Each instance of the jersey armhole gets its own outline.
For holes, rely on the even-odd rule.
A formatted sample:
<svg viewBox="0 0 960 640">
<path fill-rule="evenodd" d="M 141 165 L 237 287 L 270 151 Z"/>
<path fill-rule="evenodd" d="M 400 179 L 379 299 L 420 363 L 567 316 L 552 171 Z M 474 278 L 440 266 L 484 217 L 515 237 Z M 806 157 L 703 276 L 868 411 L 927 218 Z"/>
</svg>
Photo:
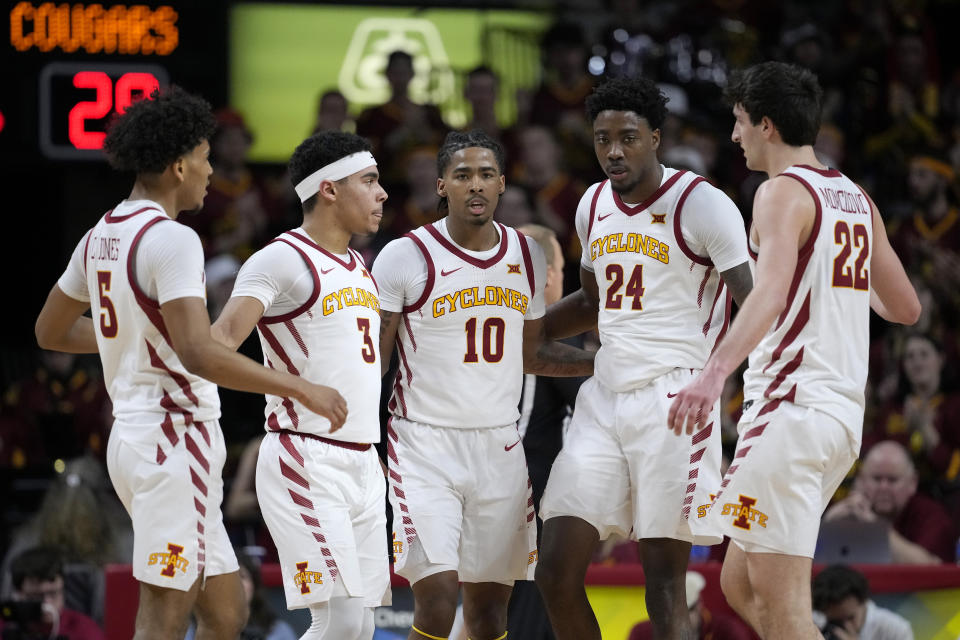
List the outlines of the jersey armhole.
<svg viewBox="0 0 960 640">
<path fill-rule="evenodd" d="M 426 247 L 420 239 L 412 231 L 403 236 L 410 238 L 414 243 L 423 256 L 427 267 L 427 279 L 420 297 L 412 304 L 403 307 L 403 313 L 409 313 L 419 310 L 428 299 L 434 285 L 435 279 L 435 267 L 433 262 Z"/>
<path fill-rule="evenodd" d="M 321 290 L 321 284 L 319 276 L 314 265 L 303 250 L 292 242 L 282 237 L 277 237 L 266 244 L 268 245 L 277 242 L 283 242 L 298 252 L 311 273 L 313 281 L 313 290 L 310 297 L 301 305 L 297 308 L 282 315 L 269 317 L 264 315 L 258 323 L 267 325 L 286 321 L 298 316 L 309 309 L 314 305 L 320 294 Z"/>
<path fill-rule="evenodd" d="M 529 282 L 531 301 L 535 294 L 536 290 L 535 279 L 535 275 L 527 237 L 518 231 L 514 230 L 518 237 L 521 251 L 527 274 L 528 284 Z"/>
</svg>

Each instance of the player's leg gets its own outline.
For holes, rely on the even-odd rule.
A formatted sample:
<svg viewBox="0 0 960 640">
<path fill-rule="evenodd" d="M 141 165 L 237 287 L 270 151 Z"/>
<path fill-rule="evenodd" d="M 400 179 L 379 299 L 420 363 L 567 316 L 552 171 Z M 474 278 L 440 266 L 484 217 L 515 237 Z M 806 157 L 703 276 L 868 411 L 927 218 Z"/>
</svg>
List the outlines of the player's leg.
<svg viewBox="0 0 960 640">
<path fill-rule="evenodd" d="M 763 635 L 756 603 L 747 568 L 747 555 L 736 542 L 731 542 L 725 555 L 721 572 L 721 589 L 727 601 L 737 614 L 752 626 L 759 635 Z"/>
<path fill-rule="evenodd" d="M 372 633 L 368 636 L 363 635 L 366 622 L 366 615 L 363 598 L 338 596 L 331 598 L 327 601 L 314 604 L 309 607 L 311 615 L 311 625 L 299 640 L 359 640 L 372 637 Z"/>
<path fill-rule="evenodd" d="M 231 640 L 237 637 L 245 626 L 248 614 L 247 602 L 238 571 L 209 577 L 197 595 L 194 610 L 197 620 L 196 640 Z"/>
<path fill-rule="evenodd" d="M 654 629 L 654 637 L 666 639 L 684 639 L 690 636 L 690 622 L 685 587 L 685 576 L 691 548 L 691 543 L 668 538 L 647 538 L 639 541 L 639 550 L 646 580 L 646 603 L 649 616 Z"/>
<path fill-rule="evenodd" d="M 750 584 L 755 596 L 757 615 L 765 638 L 808 640 L 822 637 L 811 617 L 812 606 L 810 585 L 812 560 L 808 557 L 771 553 L 745 553 Z"/>
<path fill-rule="evenodd" d="M 459 581 L 457 572 L 448 570 L 433 574 L 413 583 L 412 588 L 415 603 L 413 628 L 408 636 L 408 640 L 422 640 L 426 638 L 447 638 L 453 625 L 459 594 Z"/>
<path fill-rule="evenodd" d="M 180 640 L 185 636 L 189 623 L 189 615 L 196 599 L 200 581 L 199 580 L 187 591 L 161 587 L 140 581 L 139 603 L 136 617 L 134 640 Z"/>
<path fill-rule="evenodd" d="M 506 632 L 507 618 L 507 608 L 512 590 L 512 586 L 494 582 L 483 583 L 463 583 L 464 598 L 463 607 L 463 614 L 469 640 L 494 640 L 502 638 Z"/>
<path fill-rule="evenodd" d="M 536 583 L 542 594 L 554 632 L 559 640 L 574 639 L 585 640 L 600 639 L 600 628 L 586 594 L 584 585 L 585 575 L 599 541 L 598 531 L 592 524 L 574 516 L 559 516 L 544 521 L 536 575 Z"/>
</svg>

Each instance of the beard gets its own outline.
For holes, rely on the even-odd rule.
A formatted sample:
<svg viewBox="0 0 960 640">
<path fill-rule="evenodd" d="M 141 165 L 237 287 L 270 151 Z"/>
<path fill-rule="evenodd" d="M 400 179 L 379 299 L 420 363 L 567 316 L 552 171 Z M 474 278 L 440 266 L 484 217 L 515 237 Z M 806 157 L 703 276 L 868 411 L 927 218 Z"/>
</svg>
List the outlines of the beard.
<svg viewBox="0 0 960 640">
<path fill-rule="evenodd" d="M 617 193 L 622 196 L 625 194 L 630 192 L 640 184 L 642 180 L 642 176 L 641 176 L 628 183 L 617 185 L 610 181 L 611 189 Z"/>
</svg>

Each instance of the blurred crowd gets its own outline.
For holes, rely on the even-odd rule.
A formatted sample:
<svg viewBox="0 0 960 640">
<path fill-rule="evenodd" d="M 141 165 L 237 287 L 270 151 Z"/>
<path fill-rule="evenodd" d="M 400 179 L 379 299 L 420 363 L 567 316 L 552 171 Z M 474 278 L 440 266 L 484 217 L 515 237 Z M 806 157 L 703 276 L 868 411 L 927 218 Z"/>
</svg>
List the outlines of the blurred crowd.
<svg viewBox="0 0 960 640">
<path fill-rule="evenodd" d="M 929 0 L 848 0 L 840 2 L 733 0 L 657 3 L 610 0 L 590 19 L 563 13 L 541 36 L 542 74 L 538 85 L 516 91 L 516 122 L 499 121 L 494 109 L 501 89 L 497 73 L 487 66 L 459 70 L 470 115 L 465 129 L 481 128 L 502 142 L 507 153 L 507 187 L 495 217 L 510 227 L 536 223 L 555 231 L 565 258 L 567 291 L 578 289 L 580 248 L 573 222 L 577 204 L 586 186 L 603 178 L 595 157 L 583 100 L 604 77 L 638 73 L 655 79 L 670 99 L 659 152 L 664 165 L 696 171 L 729 194 L 750 224 L 752 197 L 764 176 L 748 172 L 739 149 L 729 141 L 734 118 L 720 96 L 731 71 L 760 60 L 781 59 L 813 69 L 825 90 L 823 124 L 815 147 L 820 160 L 857 180 L 877 201 L 892 243 L 908 270 L 923 303 L 923 316 L 915 328 L 894 327 L 874 318 L 862 455 L 825 518 L 889 523 L 891 561 L 919 563 L 956 562 L 960 527 L 960 393 L 956 378 L 960 341 L 960 54 L 949 42 L 960 11 L 952 2 Z M 40 352 L 28 373 L 5 380 L 0 401 L 0 469 L 9 497 L 0 545 L 7 559 L 32 545 L 59 546 L 69 566 L 124 561 L 130 541 L 105 475 L 85 468 L 102 463 L 111 421 L 109 403 L 96 358 Z M 319 88 L 314 130 L 351 130 L 371 139 L 388 197 L 379 233 L 353 241 L 370 266 L 386 242 L 437 218 L 436 151 L 450 127 L 437 105 L 416 104 L 407 93 L 416 68 L 411 54 L 398 50 L 385 57 L 383 71 L 392 95 L 381 105 L 351 105 L 337 89 Z M 239 112 L 223 107 L 211 145 L 214 172 L 202 212 L 179 218 L 199 233 L 207 256 L 208 303 L 214 319 L 229 296 L 235 272 L 249 255 L 281 231 L 300 225 L 300 207 L 282 166 L 252 164 L 247 156 L 255 135 Z M 270 560 L 272 551 L 253 498 L 252 474 L 263 417 L 263 398 L 221 390 L 223 427 L 231 455 L 225 473 L 228 491 L 225 513 L 235 543 Z M 725 449 L 733 451 L 742 396 L 740 380 L 731 376 L 723 397 Z M 106 526 L 109 518 L 110 533 L 89 533 L 110 544 L 84 549 L 77 526 Z M 596 560 L 631 563 L 636 555 L 610 544 Z M 87 491 L 88 501 L 71 501 L 71 519 L 61 517 L 67 494 Z M 725 547 L 699 552 L 698 560 L 719 559 Z M 259 359 L 259 346 L 253 337 L 240 350 Z"/>
</svg>

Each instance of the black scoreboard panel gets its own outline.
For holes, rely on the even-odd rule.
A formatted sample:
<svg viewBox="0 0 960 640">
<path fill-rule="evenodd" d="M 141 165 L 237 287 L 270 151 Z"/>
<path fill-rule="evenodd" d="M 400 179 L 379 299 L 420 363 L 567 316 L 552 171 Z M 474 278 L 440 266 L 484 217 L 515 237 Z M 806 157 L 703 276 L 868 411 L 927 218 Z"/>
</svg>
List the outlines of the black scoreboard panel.
<svg viewBox="0 0 960 640">
<path fill-rule="evenodd" d="M 174 83 L 202 95 L 216 107 L 225 103 L 227 86 L 226 1 L 195 0 L 177 2 L 125 4 L 18 1 L 7 2 L 0 65 L 0 158 L 28 161 L 33 158 L 57 161 L 102 161 L 101 145 L 108 118 L 154 87 Z"/>
</svg>

